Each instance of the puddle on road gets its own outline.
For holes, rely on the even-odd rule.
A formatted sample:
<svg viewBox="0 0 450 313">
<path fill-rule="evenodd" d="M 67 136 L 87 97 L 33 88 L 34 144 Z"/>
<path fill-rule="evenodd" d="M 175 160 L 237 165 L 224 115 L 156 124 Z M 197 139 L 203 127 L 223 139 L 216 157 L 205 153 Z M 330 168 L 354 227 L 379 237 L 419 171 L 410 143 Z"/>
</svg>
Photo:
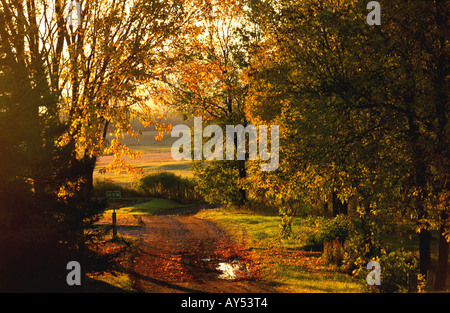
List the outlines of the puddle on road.
<svg viewBox="0 0 450 313">
<path fill-rule="evenodd" d="M 224 279 L 231 280 L 238 279 L 248 277 L 250 273 L 250 271 L 248 267 L 245 263 L 239 261 L 239 260 L 235 260 L 231 262 L 220 262 L 218 265 L 217 270 L 223 273 L 218 276 L 220 279 Z"/>
<path fill-rule="evenodd" d="M 248 265 L 244 262 L 236 258 L 230 261 L 218 260 L 217 259 L 205 258 L 197 259 L 185 254 L 182 257 L 182 262 L 186 265 L 193 266 L 208 271 L 219 272 L 218 277 L 219 279 L 233 280 L 247 278 L 250 276 L 250 269 Z"/>
</svg>

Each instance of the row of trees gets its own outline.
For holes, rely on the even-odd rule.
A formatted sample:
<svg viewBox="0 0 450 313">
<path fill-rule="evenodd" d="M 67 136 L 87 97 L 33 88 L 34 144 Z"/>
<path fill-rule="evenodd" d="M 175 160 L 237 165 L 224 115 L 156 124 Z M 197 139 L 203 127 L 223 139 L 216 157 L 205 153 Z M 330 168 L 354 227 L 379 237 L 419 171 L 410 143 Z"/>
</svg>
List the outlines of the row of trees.
<svg viewBox="0 0 450 313">
<path fill-rule="evenodd" d="M 425 277 L 430 267 L 430 230 L 439 229 L 439 255 L 435 283 L 435 290 L 444 290 L 447 273 L 450 236 L 449 231 L 449 173 L 450 163 L 448 109 L 448 86 L 449 68 L 447 62 L 449 49 L 448 36 L 448 3 L 444 1 L 421 2 L 387 1 L 383 3 L 383 21 L 380 27 L 370 27 L 364 22 L 367 12 L 362 1 L 276 1 L 276 6 L 267 7 L 265 1 L 255 5 L 260 25 L 268 35 L 256 51 L 248 112 L 254 122 L 280 124 L 284 130 L 281 172 L 274 175 L 276 196 L 284 200 L 304 201 L 316 194 L 323 199 L 337 197 L 347 206 L 350 199 L 355 202 L 362 221 L 368 256 L 373 254 L 371 242 L 372 227 L 370 222 L 373 215 L 391 216 L 399 220 L 406 217 L 415 223 L 419 236 L 420 270 Z"/>
<path fill-rule="evenodd" d="M 194 169 L 207 200 L 214 202 L 241 204 L 250 201 L 278 206 L 288 225 L 300 206 L 332 202 L 336 213 L 348 211 L 350 202 L 361 219 L 367 257 L 374 256 L 373 232 L 383 226 L 375 223 L 375 217 L 382 215 L 394 220 L 412 222 L 419 236 L 420 272 L 426 277 L 430 268 L 430 230 L 439 230 L 439 254 L 435 283 L 435 290 L 444 290 L 447 273 L 449 246 L 449 172 L 450 164 L 448 110 L 448 1 L 383 1 L 381 26 L 369 26 L 366 22 L 367 13 L 365 1 L 311 0 L 301 1 L 283 0 L 211 1 L 211 10 L 204 11 L 195 24 L 200 30 L 183 40 L 182 50 L 177 55 L 176 74 L 166 78 L 163 88 L 173 98 L 159 98 L 187 115 L 206 115 L 217 124 L 280 124 L 280 169 L 272 173 L 261 172 L 255 161 L 228 161 L 196 162 Z"/>
</svg>

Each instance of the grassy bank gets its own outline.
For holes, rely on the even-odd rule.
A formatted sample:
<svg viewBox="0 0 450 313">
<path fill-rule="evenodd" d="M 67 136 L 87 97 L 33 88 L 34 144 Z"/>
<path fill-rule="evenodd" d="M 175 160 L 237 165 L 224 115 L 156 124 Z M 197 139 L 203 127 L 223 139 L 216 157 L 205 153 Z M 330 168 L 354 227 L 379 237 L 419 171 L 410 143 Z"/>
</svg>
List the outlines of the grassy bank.
<svg viewBox="0 0 450 313">
<path fill-rule="evenodd" d="M 192 204 L 181 204 L 177 202 L 172 200 L 155 198 L 148 201 L 128 206 L 124 206 L 115 210 L 117 215 L 133 215 L 150 214 L 154 214 L 160 211 L 167 209 L 186 207 L 192 206 Z M 105 211 L 105 214 L 108 215 L 114 211 L 110 209 L 110 210 Z"/>
<path fill-rule="evenodd" d="M 218 209 L 201 211 L 195 216 L 210 220 L 216 223 L 230 234 L 237 243 L 243 244 L 252 250 L 254 257 L 259 261 L 263 278 L 281 292 L 331 292 L 335 293 L 350 292 L 362 292 L 364 287 L 363 282 L 356 280 L 350 276 L 336 271 L 322 262 L 318 252 L 307 252 L 302 250 L 304 243 L 301 239 L 303 233 L 308 232 L 308 225 L 298 218 L 294 223 L 293 228 L 294 237 L 287 239 L 281 239 L 279 235 L 281 218 L 277 216 L 269 216 Z"/>
</svg>

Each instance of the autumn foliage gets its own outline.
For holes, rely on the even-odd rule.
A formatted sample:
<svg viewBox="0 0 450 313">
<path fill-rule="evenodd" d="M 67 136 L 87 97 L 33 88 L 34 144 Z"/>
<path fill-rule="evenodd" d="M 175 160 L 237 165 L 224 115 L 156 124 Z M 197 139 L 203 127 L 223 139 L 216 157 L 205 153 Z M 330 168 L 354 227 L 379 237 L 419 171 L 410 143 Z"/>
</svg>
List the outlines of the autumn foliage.
<svg viewBox="0 0 450 313">
<path fill-rule="evenodd" d="M 417 233 L 420 275 L 430 282 L 430 270 L 435 269 L 435 290 L 445 290 L 448 270 L 450 207 L 449 176 L 450 162 L 448 90 L 449 74 L 449 1 L 383 0 L 381 25 L 368 25 L 366 1 L 308 0 L 180 0 L 176 1 L 118 0 L 79 1 L 74 13 L 65 0 L 21 1 L 1 0 L 0 8 L 0 230 L 13 231 L 0 238 L 0 255 L 10 255 L 7 264 L 15 264 L 29 248 L 30 256 L 40 246 L 58 255 L 58 262 L 74 256 L 83 259 L 97 254 L 108 255 L 86 244 L 95 242 L 94 227 L 107 203 L 93 197 L 93 175 L 98 159 L 105 154 L 113 155 L 112 161 L 101 170 L 142 174 L 143 170 L 132 166 L 125 160 L 141 156 L 124 143 L 125 136 L 138 140 L 143 134 L 132 126 L 134 120 L 157 129 L 159 139 L 173 128 L 166 120 L 168 112 L 188 118 L 201 115 L 207 125 L 280 125 L 280 164 L 276 171 L 268 173 L 259 171 L 259 160 L 213 161 L 197 160 L 192 168 L 196 182 L 182 181 L 183 190 L 165 196 L 182 198 L 186 201 L 198 200 L 193 188 L 208 202 L 277 212 L 282 216 L 281 237 L 289 238 L 296 217 L 317 214 L 332 217 L 348 215 L 358 226 L 357 266 L 373 258 L 406 259 L 400 251 L 389 251 L 377 237 L 387 229 L 387 220 L 403 225 Z M 165 253 L 169 241 L 162 241 L 160 249 L 143 251 L 135 259 L 136 270 L 153 261 L 154 280 L 191 280 L 195 278 L 183 258 L 192 254 L 198 257 L 204 247 L 195 239 L 185 248 Z M 247 248 L 219 242 L 216 250 L 200 258 L 229 259 L 234 254 L 251 263 L 253 259 Z M 284 251 L 274 251 L 274 255 L 299 267 L 320 266 L 312 256 Z M 431 256 L 433 231 L 438 233 L 438 259 L 435 267 Z M 11 283 L 16 275 L 0 263 L 0 270 Z M 119 247 L 113 244 L 105 248 L 115 253 Z M 54 274 L 49 282 L 49 290 L 54 289 Z M 328 249 L 340 251 L 337 242 Z M 67 17 L 73 13 L 77 14 L 76 22 Z M 46 260 L 40 255 L 37 267 Z"/>
</svg>

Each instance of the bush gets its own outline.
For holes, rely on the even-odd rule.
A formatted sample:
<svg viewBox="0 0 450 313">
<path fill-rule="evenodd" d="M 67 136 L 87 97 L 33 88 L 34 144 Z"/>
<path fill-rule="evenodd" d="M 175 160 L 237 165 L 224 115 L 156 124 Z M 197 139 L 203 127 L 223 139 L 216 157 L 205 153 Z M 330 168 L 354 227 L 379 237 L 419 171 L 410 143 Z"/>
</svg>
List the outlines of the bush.
<svg viewBox="0 0 450 313">
<path fill-rule="evenodd" d="M 405 251 L 401 250 L 396 250 L 384 255 L 380 258 L 381 274 L 381 285 L 377 286 L 380 291 L 389 293 L 398 292 L 407 292 L 416 291 L 417 287 L 417 279 L 419 272 L 419 261 L 418 252 Z"/>
<path fill-rule="evenodd" d="M 105 198 L 106 196 L 106 192 L 109 191 L 120 191 L 122 197 L 138 197 L 141 195 L 138 191 L 133 188 L 127 187 L 127 186 L 116 183 L 113 179 L 109 178 L 106 178 L 102 179 L 96 179 L 94 182 L 94 196 L 98 198 Z"/>
<path fill-rule="evenodd" d="M 211 161 L 198 161 L 193 163 L 192 168 L 194 175 L 197 179 L 198 185 L 198 190 L 205 201 L 211 204 L 241 205 L 244 201 L 240 188 L 242 184 L 239 178 L 239 172 L 238 167 L 240 161 L 233 161 L 213 160 Z"/>
<path fill-rule="evenodd" d="M 189 178 L 181 177 L 169 172 L 157 172 L 146 176 L 139 180 L 135 188 L 146 196 L 163 198 L 177 201 L 183 203 L 188 203 L 197 202 L 202 199 L 196 190 L 196 184 L 195 180 Z"/>
<path fill-rule="evenodd" d="M 343 264 L 345 251 L 344 252 L 344 247 L 341 241 L 340 241 L 336 239 L 331 242 L 324 242 L 324 245 L 322 257 L 321 257 L 326 263 L 334 265 L 338 267 L 339 267 Z"/>
<path fill-rule="evenodd" d="M 324 251 L 324 243 L 330 243 L 336 240 L 342 244 L 349 236 L 354 230 L 353 224 L 349 217 L 341 215 L 339 215 L 331 219 L 323 218 L 318 218 L 313 221 L 314 225 L 305 240 L 304 250 L 320 251 Z"/>
<path fill-rule="evenodd" d="M 380 257 L 373 258 L 380 264 L 381 272 L 381 284 L 372 286 L 367 285 L 367 292 L 395 293 L 414 292 L 418 291 L 419 278 L 419 257 L 417 251 L 394 250 L 390 252 L 383 251 Z M 370 260 L 362 258 L 358 258 L 354 263 L 359 266 L 353 271 L 353 275 L 365 281 L 368 273 L 366 266 Z"/>
<path fill-rule="evenodd" d="M 303 221 L 309 225 L 309 230 L 304 238 L 305 244 L 304 249 L 307 250 L 323 251 L 321 258 L 326 263 L 334 266 L 340 271 L 354 276 L 364 281 L 364 285 L 368 287 L 367 291 L 372 292 L 394 293 L 395 292 L 411 292 L 418 291 L 420 281 L 418 279 L 419 271 L 418 252 L 414 252 L 401 250 L 387 251 L 384 247 L 381 240 L 377 234 L 372 234 L 372 249 L 366 246 L 360 228 L 357 221 L 353 221 L 347 216 L 340 216 L 330 219 L 321 217 L 307 218 Z M 366 284 L 366 278 L 369 271 L 366 267 L 370 260 L 374 260 L 380 263 L 381 271 L 381 285 L 377 286 L 370 286 Z"/>
</svg>

